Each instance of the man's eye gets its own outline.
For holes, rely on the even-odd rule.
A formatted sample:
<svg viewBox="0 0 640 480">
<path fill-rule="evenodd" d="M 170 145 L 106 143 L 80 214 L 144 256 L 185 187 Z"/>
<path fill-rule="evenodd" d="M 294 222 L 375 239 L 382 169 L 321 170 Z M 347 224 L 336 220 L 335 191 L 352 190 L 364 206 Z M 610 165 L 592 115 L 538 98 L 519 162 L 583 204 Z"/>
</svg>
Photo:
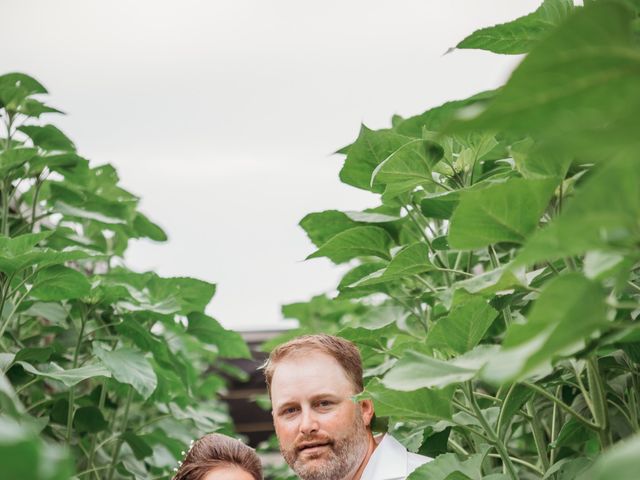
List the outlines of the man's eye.
<svg viewBox="0 0 640 480">
<path fill-rule="evenodd" d="M 332 403 L 331 401 L 327 400 L 323 400 L 319 402 L 318 405 L 322 407 L 327 407 L 331 405 Z"/>
<path fill-rule="evenodd" d="M 290 415 L 296 412 L 297 410 L 297 408 L 295 407 L 289 407 L 285 409 L 281 412 L 285 415 Z"/>
</svg>

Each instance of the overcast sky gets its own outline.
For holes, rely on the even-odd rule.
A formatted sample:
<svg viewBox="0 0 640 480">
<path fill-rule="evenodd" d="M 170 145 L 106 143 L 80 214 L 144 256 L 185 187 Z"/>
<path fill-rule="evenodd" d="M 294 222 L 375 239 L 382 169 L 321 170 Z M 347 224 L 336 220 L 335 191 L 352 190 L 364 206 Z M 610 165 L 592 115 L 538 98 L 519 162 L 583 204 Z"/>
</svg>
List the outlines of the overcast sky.
<svg viewBox="0 0 640 480">
<path fill-rule="evenodd" d="M 80 153 L 96 164 L 111 163 L 117 167 L 124 187 L 142 197 L 141 209 L 168 232 L 169 243 L 136 242 L 130 246 L 127 261 L 131 269 L 154 270 L 165 276 L 193 276 L 218 284 L 218 291 L 208 310 L 226 326 L 237 329 L 263 329 L 282 324 L 279 306 L 334 289 L 341 271 L 324 259 L 301 261 L 315 249 L 297 223 L 307 213 L 329 209 L 356 210 L 378 205 L 375 195 L 339 184 L 338 174 L 343 159 L 330 153 L 354 140 L 362 122 L 372 128 L 388 127 L 393 114 L 412 116 L 439 104 L 501 85 L 519 59 L 475 51 L 444 52 L 477 28 L 507 21 L 535 10 L 540 1 L 518 0 L 351 0 L 312 2 L 300 0 L 104 0 L 1 0 L 0 73 L 19 71 L 35 76 L 50 90 L 49 103 L 69 113 L 66 117 L 48 117 L 76 143 Z"/>
</svg>

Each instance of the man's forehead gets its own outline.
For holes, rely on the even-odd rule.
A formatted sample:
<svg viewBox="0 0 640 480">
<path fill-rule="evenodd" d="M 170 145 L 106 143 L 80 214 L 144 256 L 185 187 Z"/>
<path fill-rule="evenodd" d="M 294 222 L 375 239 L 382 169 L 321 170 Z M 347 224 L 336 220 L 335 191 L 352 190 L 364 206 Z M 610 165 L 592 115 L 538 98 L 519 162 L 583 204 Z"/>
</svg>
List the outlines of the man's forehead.
<svg viewBox="0 0 640 480">
<path fill-rule="evenodd" d="M 352 383 L 344 369 L 335 358 L 323 352 L 307 350 L 303 352 L 296 352 L 280 360 L 274 364 L 274 371 L 271 386 L 271 394 L 294 390 L 309 392 L 326 386 L 331 390 L 342 387 L 350 387 Z"/>
</svg>

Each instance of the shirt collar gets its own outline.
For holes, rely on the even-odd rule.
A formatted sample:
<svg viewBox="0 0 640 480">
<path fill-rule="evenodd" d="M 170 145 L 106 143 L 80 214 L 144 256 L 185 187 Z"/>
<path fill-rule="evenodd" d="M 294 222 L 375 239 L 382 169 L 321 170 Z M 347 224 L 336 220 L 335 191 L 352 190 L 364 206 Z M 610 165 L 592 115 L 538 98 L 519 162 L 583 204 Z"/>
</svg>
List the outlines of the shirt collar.
<svg viewBox="0 0 640 480">
<path fill-rule="evenodd" d="M 387 480 L 406 477 L 407 461 L 407 451 L 404 446 L 389 434 L 385 434 L 378 442 L 378 445 L 371 456 L 360 480 Z"/>
</svg>

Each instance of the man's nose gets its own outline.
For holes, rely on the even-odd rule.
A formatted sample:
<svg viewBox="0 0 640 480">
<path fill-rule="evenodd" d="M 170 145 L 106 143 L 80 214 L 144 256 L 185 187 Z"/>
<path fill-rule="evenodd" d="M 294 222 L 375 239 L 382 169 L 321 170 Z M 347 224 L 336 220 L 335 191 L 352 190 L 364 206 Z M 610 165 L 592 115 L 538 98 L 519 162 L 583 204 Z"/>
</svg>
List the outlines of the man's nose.
<svg viewBox="0 0 640 480">
<path fill-rule="evenodd" d="M 317 418 L 315 414 L 312 409 L 305 409 L 303 408 L 301 413 L 300 434 L 307 435 L 317 432 L 319 428 Z"/>
</svg>

